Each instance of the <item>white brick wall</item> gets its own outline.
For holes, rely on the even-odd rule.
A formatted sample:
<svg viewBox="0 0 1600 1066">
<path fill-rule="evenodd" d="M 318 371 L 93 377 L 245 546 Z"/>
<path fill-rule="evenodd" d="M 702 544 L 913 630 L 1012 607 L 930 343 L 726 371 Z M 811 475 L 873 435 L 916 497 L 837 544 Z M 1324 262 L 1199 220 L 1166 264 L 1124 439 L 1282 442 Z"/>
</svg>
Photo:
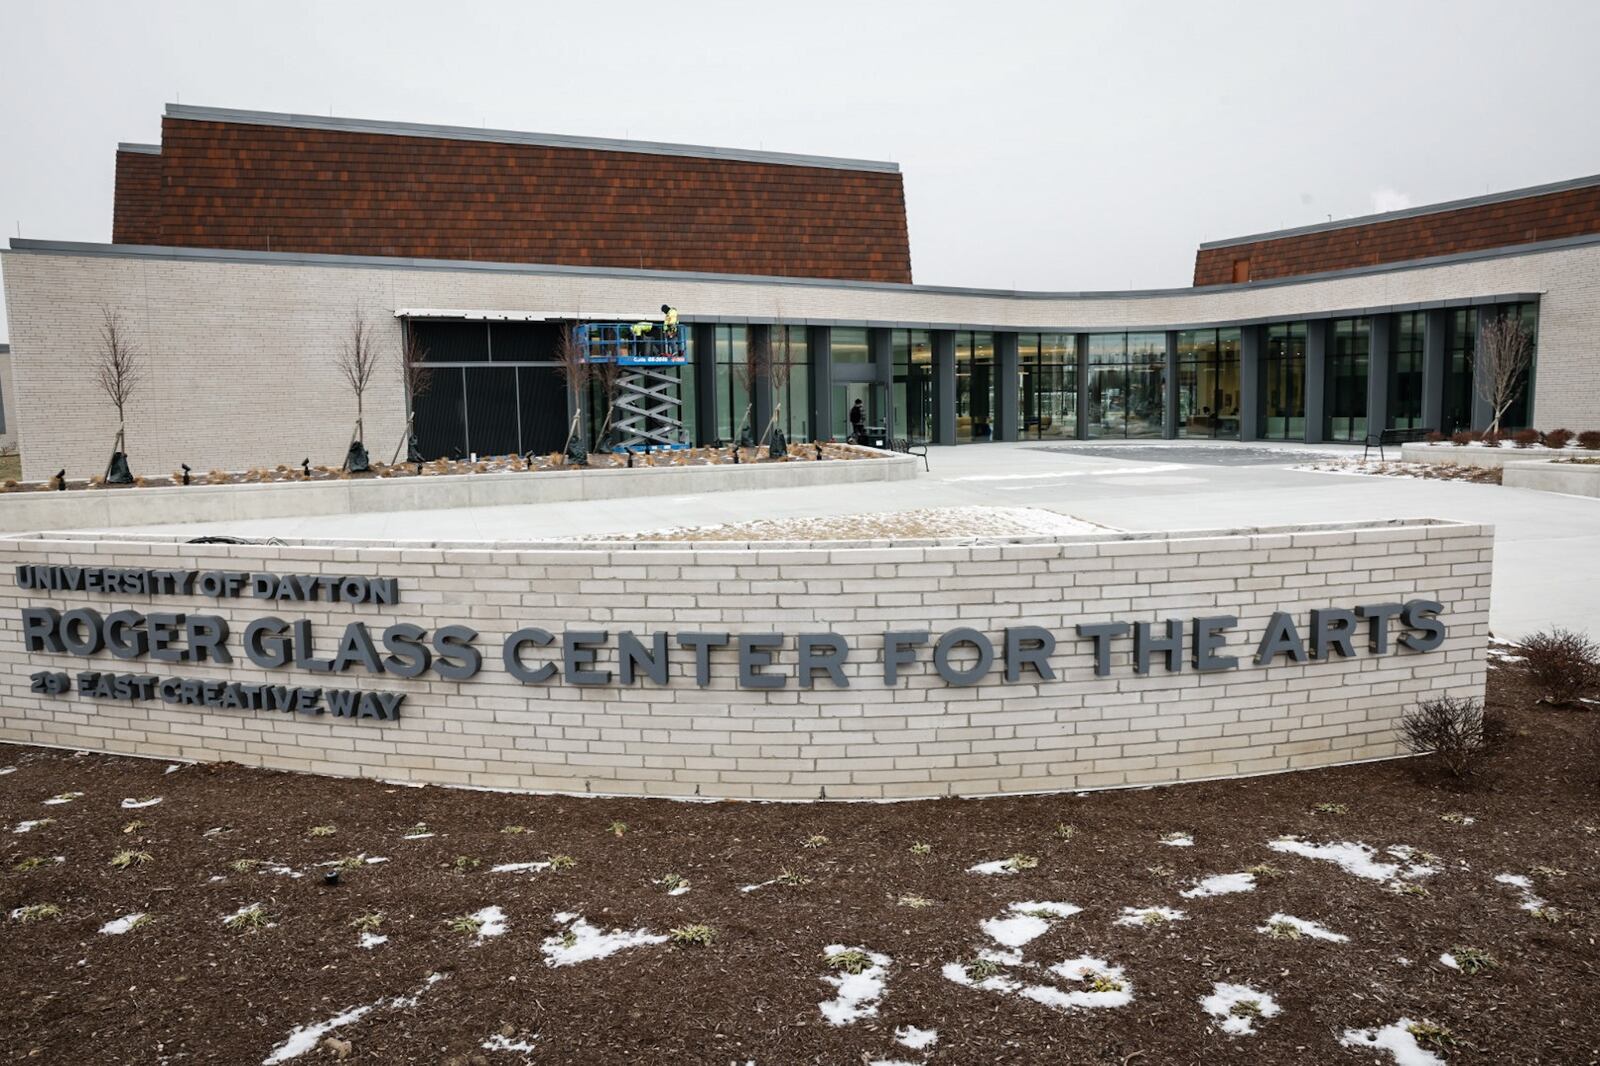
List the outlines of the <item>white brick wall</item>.
<svg viewBox="0 0 1600 1066">
<path fill-rule="evenodd" d="M 969 795 L 1163 782 L 1326 765 L 1396 754 L 1394 718 L 1424 693 L 1483 695 L 1492 530 L 1481 525 L 1414 522 L 1214 533 L 1110 534 L 976 546 L 851 547 L 498 545 L 486 548 L 184 545 L 155 538 L 0 540 L 0 740 L 405 780 L 583 792 L 781 798 Z M 711 688 L 694 687 L 691 658 L 675 649 L 668 686 L 520 685 L 501 667 L 504 636 L 529 624 L 552 630 L 785 632 L 790 638 L 777 661 L 793 669 L 795 633 L 833 630 L 851 641 L 850 686 L 739 690 L 733 650 L 713 652 Z M 333 681 L 295 670 L 262 671 L 239 652 L 246 621 L 265 615 L 312 619 L 325 655 L 347 622 L 472 625 L 486 664 L 469 682 L 348 675 Z M 408 693 L 399 723 L 350 722 L 35 695 L 28 690 L 32 671 L 91 668 L 288 684 L 335 684 Z M 395 575 L 402 601 L 392 608 L 21 592 L 14 583 L 16 564 L 34 563 Z M 23 652 L 18 609 L 25 605 L 184 610 L 228 617 L 234 663 L 191 667 Z M 1352 659 L 1257 667 L 1249 659 L 1272 610 L 1292 612 L 1305 636 L 1310 608 L 1417 598 L 1443 602 L 1449 637 L 1435 652 L 1360 653 Z M 1005 625 L 1040 625 L 1056 633 L 1055 680 L 1004 684 L 999 669 L 976 687 L 948 687 L 934 673 L 925 647 L 896 688 L 883 686 L 880 650 L 884 630 L 975 628 L 1000 644 Z M 1227 613 L 1241 618 L 1225 652 L 1242 658 L 1237 671 L 1133 674 L 1129 641 L 1117 642 L 1111 677 L 1094 677 L 1091 642 L 1073 636 L 1078 622 L 1157 620 Z"/>
<path fill-rule="evenodd" d="M 706 280 L 367 266 L 333 266 L 83 254 L 65 251 L 0 253 L 20 394 L 26 477 L 46 478 L 63 466 L 80 473 L 103 469 L 115 429 L 110 408 L 88 379 L 102 306 L 120 310 L 151 358 L 153 379 L 132 406 L 129 450 L 140 468 L 164 472 L 184 461 L 201 468 L 342 461 L 355 409 L 331 362 L 358 306 L 366 311 L 391 351 L 400 341 L 393 310 L 418 307 L 532 310 L 674 306 L 698 316 L 990 325 L 1009 328 L 1083 330 L 1155 328 L 1527 292 L 1543 293 L 1535 409 L 1541 427 L 1600 428 L 1600 377 L 1593 354 L 1600 335 L 1600 244 L 1485 260 L 1244 290 L 1186 290 L 1157 296 L 1026 298 L 918 290 Z M 404 426 L 400 374 L 384 367 L 367 398 L 368 443 L 377 455 L 391 454 Z"/>
</svg>

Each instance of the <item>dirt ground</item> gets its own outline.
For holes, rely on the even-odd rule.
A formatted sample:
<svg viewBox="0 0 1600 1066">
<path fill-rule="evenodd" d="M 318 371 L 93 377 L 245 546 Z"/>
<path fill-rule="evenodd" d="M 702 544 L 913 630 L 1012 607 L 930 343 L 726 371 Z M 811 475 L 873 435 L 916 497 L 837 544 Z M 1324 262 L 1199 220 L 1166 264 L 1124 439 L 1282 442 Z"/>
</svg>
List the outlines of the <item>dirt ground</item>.
<svg viewBox="0 0 1600 1066">
<path fill-rule="evenodd" d="M 843 443 L 794 443 L 789 444 L 785 454 L 773 458 L 766 447 L 706 447 L 628 454 L 591 452 L 583 465 L 570 463 L 562 453 L 495 456 L 480 456 L 477 460 L 441 458 L 419 464 L 385 463 L 374 458 L 370 470 L 356 475 L 339 467 L 306 463 L 298 465 L 281 464 L 244 471 L 190 470 L 190 486 L 405 478 L 418 477 L 627 468 L 825 461 L 884 458 L 884 451 Z M 100 491 L 183 486 L 183 470 L 162 474 L 138 470 L 136 462 L 132 484 L 107 484 L 101 474 L 86 478 L 67 477 L 65 491 Z M 0 492 L 61 491 L 56 480 L 20 482 L 20 457 L 14 457 L 9 474 L 0 456 Z"/>
<path fill-rule="evenodd" d="M 752 804 L 539 797 L 381 784 L 13 747 L 0 748 L 4 911 L 0 1056 L 49 1063 L 865 1063 L 1354 1063 L 1394 1061 L 1349 1032 L 1415 1025 L 1423 1047 L 1451 1063 L 1595 1063 L 1600 1051 L 1600 713 L 1538 707 L 1514 664 L 1490 671 L 1497 745 L 1465 787 L 1419 760 L 1140 791 L 900 804 Z M 1200 1003 L 1222 984 L 1249 985 L 1256 1012 L 1208 1014 Z M 615 929 L 638 941 L 607 956 L 557 966 Z M 1336 841 L 1369 845 L 1342 853 L 1366 878 L 1303 850 Z M 833 946 L 865 949 L 854 976 L 835 972 L 823 956 Z M 1176 920 L 1117 922 L 1126 907 L 1182 911 Z M 695 924 L 710 927 L 710 944 L 653 941 Z M 1314 922 L 1347 941 L 1321 940 L 1274 915 Z M 1015 871 L 983 876 L 969 867 L 1016 856 Z M 118 935 L 101 927 L 137 912 L 149 919 Z M 382 914 L 367 933 L 386 942 L 363 948 L 357 919 Z M 494 865 L 553 861 L 550 868 L 494 873 Z M 325 885 L 326 864 L 349 859 L 337 885 Z M 223 921 L 257 903 L 259 919 Z"/>
</svg>

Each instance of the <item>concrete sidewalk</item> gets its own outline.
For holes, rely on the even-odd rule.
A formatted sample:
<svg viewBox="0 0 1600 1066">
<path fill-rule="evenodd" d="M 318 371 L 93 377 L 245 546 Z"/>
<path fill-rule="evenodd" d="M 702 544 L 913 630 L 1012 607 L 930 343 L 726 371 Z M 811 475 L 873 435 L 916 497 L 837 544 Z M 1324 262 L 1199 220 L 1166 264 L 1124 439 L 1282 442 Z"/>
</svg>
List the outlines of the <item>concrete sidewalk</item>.
<svg viewBox="0 0 1600 1066">
<path fill-rule="evenodd" d="M 1331 455 L 1357 457 L 1359 447 L 1183 442 L 1100 442 L 1082 444 L 997 443 L 932 449 L 932 472 L 906 482 L 523 506 L 140 527 L 141 532 L 395 539 L 484 539 L 539 538 L 631 532 L 765 518 L 849 514 L 964 505 L 1039 507 L 1125 530 L 1161 530 L 1430 516 L 1492 524 L 1497 528 L 1492 625 L 1497 635 L 1512 638 L 1555 624 L 1600 634 L 1600 500 L 1469 483 L 1318 473 L 1291 469 L 1292 465 Z"/>
</svg>

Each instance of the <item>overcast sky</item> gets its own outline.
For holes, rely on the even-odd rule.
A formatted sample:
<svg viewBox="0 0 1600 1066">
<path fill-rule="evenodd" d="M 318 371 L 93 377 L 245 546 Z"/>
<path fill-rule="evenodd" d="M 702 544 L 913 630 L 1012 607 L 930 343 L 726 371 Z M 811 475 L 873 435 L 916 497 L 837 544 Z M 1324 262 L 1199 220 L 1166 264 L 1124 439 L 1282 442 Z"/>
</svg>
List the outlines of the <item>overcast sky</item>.
<svg viewBox="0 0 1600 1066">
<path fill-rule="evenodd" d="M 1505 2 L 1184 3 L 818 2 L 539 3 L 528 0 L 190 3 L 0 1 L 0 224 L 6 237 L 109 241 L 115 143 L 158 141 L 165 102 L 705 144 L 896 160 L 905 174 L 914 274 L 917 282 L 1044 289 L 1107 289 L 1188 284 L 1197 242 L 1598 173 L 1600 3 L 1590 0 Z"/>
</svg>

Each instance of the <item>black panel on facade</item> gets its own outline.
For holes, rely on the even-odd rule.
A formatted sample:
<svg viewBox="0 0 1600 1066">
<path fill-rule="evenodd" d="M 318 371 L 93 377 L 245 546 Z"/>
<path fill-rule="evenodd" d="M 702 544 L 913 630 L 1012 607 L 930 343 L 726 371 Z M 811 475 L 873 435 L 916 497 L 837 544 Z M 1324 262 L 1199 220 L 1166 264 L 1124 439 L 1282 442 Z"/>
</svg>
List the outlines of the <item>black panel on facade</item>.
<svg viewBox="0 0 1600 1066">
<path fill-rule="evenodd" d="M 519 377 L 518 392 L 522 415 L 522 450 L 545 453 L 562 450 L 567 437 L 569 417 L 565 382 L 555 367 L 521 367 L 516 370 Z"/>
<path fill-rule="evenodd" d="M 463 371 L 458 368 L 441 368 L 433 371 L 429 388 L 415 403 L 415 426 L 419 451 L 425 459 L 449 458 L 464 454 L 466 446 L 465 429 L 466 410 L 463 389 Z"/>
<path fill-rule="evenodd" d="M 555 360 L 556 356 L 556 346 L 561 326 L 553 323 L 497 323 L 489 325 L 492 356 L 493 362 L 530 362 Z"/>
<path fill-rule="evenodd" d="M 484 322 L 411 320 L 410 326 L 426 353 L 426 361 L 436 363 L 488 361 L 489 356 L 489 334 Z"/>
<path fill-rule="evenodd" d="M 468 450 L 482 456 L 511 454 L 518 451 L 516 368 L 474 367 L 465 369 Z"/>
</svg>

